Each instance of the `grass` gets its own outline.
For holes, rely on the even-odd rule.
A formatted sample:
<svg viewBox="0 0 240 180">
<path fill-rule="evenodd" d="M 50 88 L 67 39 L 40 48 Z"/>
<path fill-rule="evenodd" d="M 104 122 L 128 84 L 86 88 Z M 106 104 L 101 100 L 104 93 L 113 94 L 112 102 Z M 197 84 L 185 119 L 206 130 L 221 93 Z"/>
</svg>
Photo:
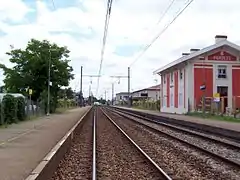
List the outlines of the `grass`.
<svg viewBox="0 0 240 180">
<path fill-rule="evenodd" d="M 221 121 L 234 122 L 240 123 L 240 119 L 238 118 L 236 118 L 229 116 L 213 115 L 208 113 L 204 114 L 199 112 L 190 112 L 192 113 L 188 113 L 185 115 L 199 117 L 203 119 L 207 119 L 206 120 L 208 119 Z"/>
</svg>

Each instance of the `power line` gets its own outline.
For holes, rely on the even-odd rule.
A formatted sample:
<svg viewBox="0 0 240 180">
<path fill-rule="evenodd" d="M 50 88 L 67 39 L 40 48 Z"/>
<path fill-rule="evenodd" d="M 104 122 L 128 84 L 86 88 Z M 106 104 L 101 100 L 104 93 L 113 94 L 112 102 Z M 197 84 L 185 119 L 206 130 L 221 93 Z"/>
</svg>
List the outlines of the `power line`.
<svg viewBox="0 0 240 180">
<path fill-rule="evenodd" d="M 168 6 L 162 15 L 158 20 L 156 24 L 155 28 L 153 28 L 154 31 L 157 26 L 163 19 L 167 13 L 173 5 L 176 0 L 171 0 L 170 4 Z M 144 48 L 144 45 L 143 47 L 142 45 L 140 49 Z"/>
<path fill-rule="evenodd" d="M 56 6 L 55 5 L 54 0 L 50 0 L 52 1 L 52 4 L 54 8 L 54 10 L 56 10 Z"/>
<path fill-rule="evenodd" d="M 99 86 L 100 76 L 101 74 L 102 66 L 104 54 L 106 42 L 108 29 L 109 23 L 110 18 L 111 14 L 112 0 L 108 0 L 107 6 L 107 10 L 105 18 L 104 30 L 103 41 L 101 52 L 100 66 L 99 69 L 98 75 L 99 75 L 97 83 L 96 95 L 97 97 Z"/>
<path fill-rule="evenodd" d="M 167 13 L 172 6 L 173 4 L 176 0 L 172 0 L 169 5 L 164 12 L 160 18 L 157 23 L 157 25 L 160 23 Z"/>
<path fill-rule="evenodd" d="M 165 28 L 157 34 L 157 36 L 153 38 L 150 44 L 146 45 L 144 49 L 140 54 L 130 65 L 131 66 L 138 60 L 142 57 L 142 56 L 152 45 L 164 32 L 168 29 L 171 24 L 173 24 L 173 23 L 186 9 L 194 0 L 192 0 L 188 1 L 188 2 L 182 10 L 180 10 L 180 11 L 172 20 L 166 27 L 165 25 Z"/>
</svg>

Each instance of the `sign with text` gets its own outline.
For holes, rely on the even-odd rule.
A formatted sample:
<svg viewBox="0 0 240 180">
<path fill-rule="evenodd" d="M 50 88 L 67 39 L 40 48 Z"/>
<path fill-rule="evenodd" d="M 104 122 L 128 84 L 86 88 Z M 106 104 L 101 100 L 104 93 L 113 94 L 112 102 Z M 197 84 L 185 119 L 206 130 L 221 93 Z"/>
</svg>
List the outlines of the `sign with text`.
<svg viewBox="0 0 240 180">
<path fill-rule="evenodd" d="M 214 98 L 214 102 L 220 102 L 220 94 L 219 93 L 215 93 L 213 96 Z"/>
<path fill-rule="evenodd" d="M 208 60 L 221 61 L 236 61 L 237 59 L 237 57 L 230 54 L 230 53 L 224 51 L 220 51 L 218 52 L 213 54 L 209 56 L 208 55 Z"/>
</svg>

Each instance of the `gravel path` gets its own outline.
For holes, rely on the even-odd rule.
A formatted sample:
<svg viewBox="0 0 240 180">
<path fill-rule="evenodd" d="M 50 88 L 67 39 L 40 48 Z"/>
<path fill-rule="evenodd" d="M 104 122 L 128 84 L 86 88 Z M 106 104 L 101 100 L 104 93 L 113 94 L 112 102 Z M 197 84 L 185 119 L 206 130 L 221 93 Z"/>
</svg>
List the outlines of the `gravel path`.
<svg viewBox="0 0 240 180">
<path fill-rule="evenodd" d="M 160 163 L 162 168 L 169 173 L 173 174 L 179 179 L 209 179 L 239 179 L 240 177 L 239 171 L 227 166 L 221 162 L 216 161 L 201 153 L 177 141 L 170 139 L 163 135 L 159 136 L 160 135 L 144 127 L 124 118 L 114 114 L 109 115 L 130 135 L 156 162 Z"/>
<path fill-rule="evenodd" d="M 110 179 L 125 180 L 133 180 L 146 179 L 144 180 L 162 179 L 159 173 L 143 156 L 123 135 L 103 114 L 100 110 L 98 110 L 97 123 L 97 175 L 98 179 L 106 180 Z"/>
<path fill-rule="evenodd" d="M 70 180 L 91 179 L 92 163 L 92 125 L 93 113 L 91 113 L 84 123 L 79 132 L 77 132 L 77 136 L 75 136 L 79 138 L 74 139 L 72 146 L 61 161 L 59 165 L 52 178 L 52 180 Z"/>
</svg>

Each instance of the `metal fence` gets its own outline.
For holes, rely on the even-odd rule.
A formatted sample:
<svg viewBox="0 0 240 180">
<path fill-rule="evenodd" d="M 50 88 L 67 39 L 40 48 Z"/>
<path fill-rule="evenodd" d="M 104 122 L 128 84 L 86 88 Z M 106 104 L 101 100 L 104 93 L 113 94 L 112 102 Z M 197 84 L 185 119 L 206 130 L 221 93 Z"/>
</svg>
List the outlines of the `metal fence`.
<svg viewBox="0 0 240 180">
<path fill-rule="evenodd" d="M 31 100 L 26 100 L 25 108 L 26 116 L 29 117 L 37 116 L 41 116 L 45 115 L 45 106 L 39 102 L 35 102 Z"/>
</svg>

